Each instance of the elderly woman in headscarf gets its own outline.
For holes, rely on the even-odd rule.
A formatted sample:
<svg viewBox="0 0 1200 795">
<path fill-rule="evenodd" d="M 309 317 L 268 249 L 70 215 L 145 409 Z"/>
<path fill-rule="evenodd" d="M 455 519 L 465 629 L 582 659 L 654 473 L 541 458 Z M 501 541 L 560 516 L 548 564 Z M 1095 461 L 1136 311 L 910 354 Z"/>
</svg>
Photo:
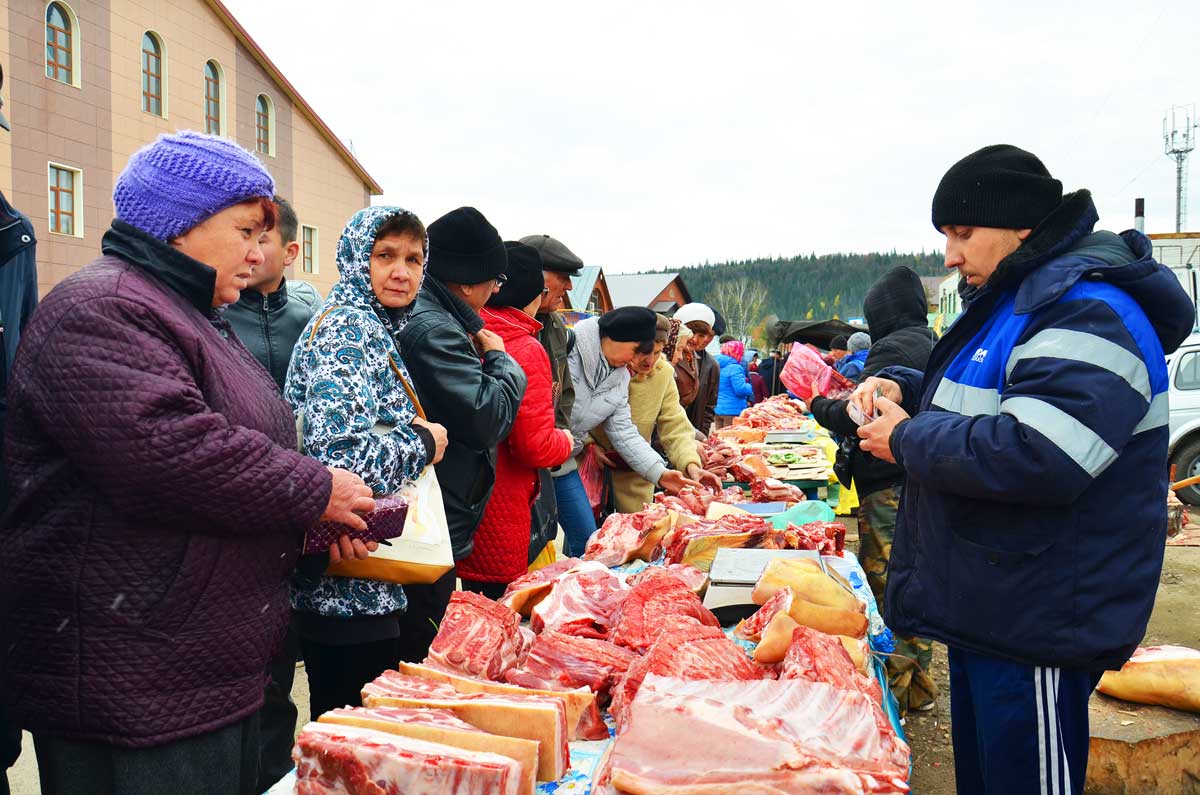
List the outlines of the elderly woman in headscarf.
<svg viewBox="0 0 1200 795">
<path fill-rule="evenodd" d="M 287 582 L 306 532 L 322 519 L 366 529 L 356 512 L 371 509 L 370 490 L 357 475 L 298 454 L 294 419 L 271 377 L 234 335 L 218 309 L 237 300 L 254 267 L 263 261 L 259 237 L 274 223 L 274 181 L 257 158 L 224 138 L 187 132 L 162 136 L 135 154 L 115 182 L 115 219 L 102 240 L 102 256 L 52 289 L 26 328 L 10 381 L 7 464 L 13 486 L 12 505 L 0 537 L 1 693 L 17 725 L 33 733 L 44 793 L 255 793 L 259 749 L 256 725 L 269 661 L 283 637 L 289 616 Z M 337 554 L 365 557 L 368 547 L 343 536 Z"/>
<path fill-rule="evenodd" d="M 395 494 L 441 457 L 448 441 L 444 426 L 424 421 L 411 397 L 410 377 L 394 337 L 404 328 L 424 278 L 428 244 L 425 228 L 415 214 L 397 207 L 376 206 L 363 209 L 350 219 L 338 243 L 337 260 L 340 277 L 319 313 L 309 322 L 295 349 L 285 385 L 285 395 L 295 409 L 302 431 L 302 450 L 318 460 L 357 472 L 376 495 Z M 401 656 L 401 618 L 407 605 L 403 586 L 386 582 L 321 574 L 327 561 L 306 561 L 296 578 L 293 599 L 309 687 L 312 719 L 335 707 L 359 704 L 361 684 L 396 666 Z"/>
<path fill-rule="evenodd" d="M 705 350 L 714 337 L 715 313 L 708 305 L 693 302 L 682 306 L 674 316 L 691 332 L 692 337 L 683 348 L 681 357 L 675 362 L 675 376 L 683 407 L 701 439 L 705 438 L 712 428 L 719 386 L 719 368 L 712 357 Z"/>
<path fill-rule="evenodd" d="M 672 467 L 683 472 L 690 478 L 719 491 L 722 485 L 720 477 L 703 469 L 695 437 L 695 431 L 680 403 L 672 366 L 664 356 L 668 345 L 672 345 L 672 355 L 678 353 L 678 330 L 682 324 L 658 315 L 654 347 L 648 351 L 636 353 L 627 368 L 631 376 L 629 386 L 629 407 L 632 420 L 642 438 L 650 441 L 655 433 Z M 633 513 L 641 510 L 653 499 L 654 485 L 628 466 L 615 451 L 602 425 L 591 430 L 591 436 L 600 447 L 612 471 L 616 510 L 621 513 Z"/>
</svg>

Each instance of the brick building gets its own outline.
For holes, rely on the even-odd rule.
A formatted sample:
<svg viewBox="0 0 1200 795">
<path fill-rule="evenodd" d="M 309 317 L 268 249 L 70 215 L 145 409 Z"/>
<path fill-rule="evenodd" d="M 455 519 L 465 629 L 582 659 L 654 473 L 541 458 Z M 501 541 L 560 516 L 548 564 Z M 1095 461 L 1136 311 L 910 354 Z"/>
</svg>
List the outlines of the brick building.
<svg viewBox="0 0 1200 795">
<path fill-rule="evenodd" d="M 112 219 L 112 183 L 133 153 L 160 133 L 191 129 L 225 135 L 259 156 L 275 177 L 279 194 L 291 200 L 300 219 L 301 256 L 296 260 L 294 277 L 309 281 L 323 293 L 336 281 L 335 245 L 347 219 L 383 190 L 298 93 L 219 0 L 53 0 L 4 0 L 0 12 L 0 62 L 4 64 L 6 110 L 13 132 L 0 135 L 0 190 L 35 223 L 38 239 L 39 288 L 42 293 L 99 255 L 101 237 Z"/>
</svg>

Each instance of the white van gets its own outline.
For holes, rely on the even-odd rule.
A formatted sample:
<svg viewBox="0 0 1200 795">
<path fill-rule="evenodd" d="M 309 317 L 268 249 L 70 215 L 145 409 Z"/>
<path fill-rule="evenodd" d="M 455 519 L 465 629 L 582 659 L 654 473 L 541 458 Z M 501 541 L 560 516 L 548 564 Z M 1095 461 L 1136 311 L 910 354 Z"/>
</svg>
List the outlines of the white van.
<svg viewBox="0 0 1200 795">
<path fill-rule="evenodd" d="M 1180 480 L 1200 474 L 1200 333 L 1193 333 L 1168 360 L 1169 390 L 1169 464 L 1175 467 L 1175 479 Z M 1193 486 L 1177 492 L 1180 499 L 1191 505 L 1200 505 L 1200 487 Z"/>
</svg>

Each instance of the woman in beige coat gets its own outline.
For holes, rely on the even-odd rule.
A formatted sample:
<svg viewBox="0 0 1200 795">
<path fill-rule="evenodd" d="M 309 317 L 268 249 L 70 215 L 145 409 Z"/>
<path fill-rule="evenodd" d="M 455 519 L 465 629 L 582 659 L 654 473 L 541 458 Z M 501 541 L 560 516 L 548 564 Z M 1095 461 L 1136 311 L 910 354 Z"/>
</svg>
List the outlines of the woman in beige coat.
<svg viewBox="0 0 1200 795">
<path fill-rule="evenodd" d="M 676 322 L 659 315 L 654 349 L 650 353 L 637 355 L 627 367 L 630 371 L 629 402 L 632 419 L 639 433 L 649 441 L 656 430 L 659 441 L 671 466 L 685 473 L 689 477 L 719 491 L 722 485 L 719 477 L 703 469 L 694 428 L 680 402 L 672 364 L 663 354 L 670 338 L 673 355 L 678 346 Z M 640 510 L 653 499 L 654 485 L 623 464 L 601 427 L 597 427 L 591 433 L 612 470 L 616 510 L 621 513 L 632 513 Z"/>
</svg>

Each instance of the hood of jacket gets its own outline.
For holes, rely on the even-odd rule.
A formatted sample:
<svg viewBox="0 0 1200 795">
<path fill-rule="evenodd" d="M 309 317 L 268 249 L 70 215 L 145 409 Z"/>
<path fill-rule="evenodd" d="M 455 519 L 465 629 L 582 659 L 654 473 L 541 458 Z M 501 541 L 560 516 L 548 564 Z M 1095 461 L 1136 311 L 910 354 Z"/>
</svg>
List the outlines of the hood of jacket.
<svg viewBox="0 0 1200 795">
<path fill-rule="evenodd" d="M 496 334 L 506 343 L 524 336 L 534 336 L 543 329 L 541 323 L 515 307 L 490 307 L 486 306 L 478 313 L 486 328 Z"/>
<path fill-rule="evenodd" d="M 926 295 L 920 278 L 916 272 L 905 266 L 898 266 L 888 271 L 869 288 L 864 298 L 864 316 L 867 322 L 873 342 L 878 342 L 888 335 L 903 328 L 928 326 Z"/>
<path fill-rule="evenodd" d="M 1141 306 L 1167 354 L 1177 349 L 1195 327 L 1196 311 L 1193 303 L 1170 270 L 1153 259 L 1151 242 L 1144 234 L 1131 230 L 1118 234 L 1107 231 L 1093 231 L 1099 216 L 1089 192 L 1081 190 L 1068 195 L 1058 209 L 1037 227 L 1021 247 L 1003 260 L 985 287 L 989 290 L 1015 287 L 1017 291 L 1014 310 L 1018 314 L 1031 313 L 1057 300 L 1082 279 L 1107 282 L 1127 293 Z"/>
<path fill-rule="evenodd" d="M 723 369 L 727 366 L 733 364 L 741 365 L 740 361 L 726 354 L 721 353 L 713 356 L 713 359 L 719 368 Z"/>
<path fill-rule="evenodd" d="M 394 206 L 374 206 L 359 210 L 348 222 L 338 242 L 337 251 L 338 281 L 331 290 L 324 305 L 325 309 L 343 306 L 354 307 L 374 314 L 395 334 L 405 326 L 416 301 L 401 309 L 386 309 L 373 292 L 370 279 L 370 255 L 374 245 L 377 231 L 384 222 L 397 215 L 413 215 L 410 211 Z M 427 237 L 423 244 L 428 251 Z"/>
</svg>

